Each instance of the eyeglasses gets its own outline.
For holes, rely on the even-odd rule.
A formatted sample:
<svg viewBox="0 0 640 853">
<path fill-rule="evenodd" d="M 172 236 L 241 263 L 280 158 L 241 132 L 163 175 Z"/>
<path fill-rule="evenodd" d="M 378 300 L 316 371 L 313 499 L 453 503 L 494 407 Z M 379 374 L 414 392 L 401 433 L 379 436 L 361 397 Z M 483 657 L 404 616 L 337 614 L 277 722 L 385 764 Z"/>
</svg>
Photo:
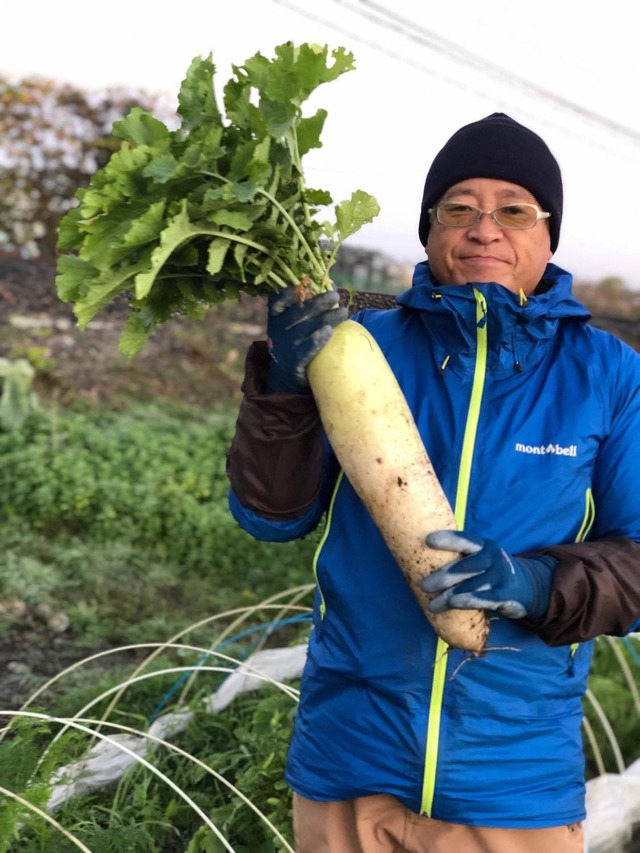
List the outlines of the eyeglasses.
<svg viewBox="0 0 640 853">
<path fill-rule="evenodd" d="M 486 212 L 474 205 L 451 201 L 445 201 L 428 210 L 429 214 L 440 224 L 449 227 L 471 227 L 480 221 L 483 214 L 489 215 L 498 226 L 505 229 L 520 230 L 533 228 L 539 220 L 549 218 L 551 214 L 540 210 L 536 205 L 528 203 L 511 204 L 502 206 Z"/>
</svg>

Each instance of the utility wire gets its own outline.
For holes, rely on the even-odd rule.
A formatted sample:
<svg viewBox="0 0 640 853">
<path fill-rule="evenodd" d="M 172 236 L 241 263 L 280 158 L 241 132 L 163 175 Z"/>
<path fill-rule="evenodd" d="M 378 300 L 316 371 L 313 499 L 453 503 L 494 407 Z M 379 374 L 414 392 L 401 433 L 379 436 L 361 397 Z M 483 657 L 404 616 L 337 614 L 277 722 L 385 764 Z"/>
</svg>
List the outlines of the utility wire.
<svg viewBox="0 0 640 853">
<path fill-rule="evenodd" d="M 378 15 L 387 20 L 389 28 L 398 32 L 404 37 L 444 54 L 455 61 L 466 65 L 487 75 L 541 98 L 554 103 L 558 106 L 587 120 L 601 125 L 614 132 L 627 136 L 635 142 L 640 144 L 640 133 L 628 127 L 584 107 L 507 70 L 477 54 L 473 53 L 436 33 L 421 26 L 416 22 L 400 15 L 371 0 L 359 0 L 360 5 L 372 9 Z M 355 12 L 379 24 L 379 18 L 356 8 Z M 353 3 L 339 3 L 353 8 Z"/>
<path fill-rule="evenodd" d="M 274 0 L 274 2 L 298 14 L 306 19 L 324 26 L 379 52 L 400 63 L 441 80 L 446 84 L 454 87 L 466 93 L 491 103 L 494 108 L 500 103 L 505 103 L 502 98 L 498 99 L 493 92 L 490 97 L 485 88 L 473 87 L 440 70 L 408 58 L 405 54 L 394 51 L 375 41 L 365 38 L 361 34 L 335 22 L 311 13 L 307 8 L 302 9 L 288 0 Z M 565 135 L 576 139 L 606 153 L 621 156 L 619 151 L 590 137 L 585 139 L 584 134 L 551 121 L 547 118 L 542 119 L 518 105 L 518 109 L 523 116 L 560 131 Z M 338 5 L 350 7 L 353 5 L 340 0 L 331 0 Z M 372 17 L 373 22 L 388 29 L 386 23 Z M 637 135 L 636 143 L 640 139 L 640 134 Z M 356 10 L 357 14 L 361 14 L 361 10 Z M 509 109 L 508 103 L 503 109 Z"/>
<path fill-rule="evenodd" d="M 593 60 L 588 62 L 574 54 L 563 44 L 561 48 L 557 46 L 550 40 L 548 22 L 538 14 L 538 7 L 527 7 L 537 14 L 532 18 L 526 16 L 526 6 L 513 3 L 509 7 L 509 19 L 493 15 L 490 8 L 478 4 L 465 6 L 465 24 L 477 40 L 487 37 L 498 40 L 512 41 L 515 30 L 518 35 L 518 46 L 521 51 L 530 50 L 532 56 L 536 56 L 536 64 L 545 66 L 562 64 L 563 69 L 569 69 L 584 77 L 593 73 Z M 493 0 L 499 4 L 502 0 Z"/>
<path fill-rule="evenodd" d="M 443 54 L 450 60 L 467 66 L 506 85 L 524 90 L 529 96 L 544 100 L 589 122 L 603 127 L 608 131 L 624 136 L 636 145 L 640 144 L 640 132 L 634 130 L 573 102 L 521 77 L 515 75 L 494 63 L 490 62 L 408 19 L 394 13 L 368 0 L 359 0 L 360 4 L 371 7 L 374 11 L 367 11 L 346 0 L 331 0 L 338 5 L 386 30 L 394 31 L 402 37 L 413 41 L 436 52 Z M 350 30 L 334 21 L 323 18 L 284 0 L 273 0 L 278 4 L 290 9 L 306 18 L 343 34 L 384 54 L 397 61 L 440 79 L 444 82 L 470 94 L 488 100 L 487 91 L 470 86 L 439 70 L 409 59 L 404 55 L 363 37 L 360 33 Z M 562 132 L 585 142 L 584 136 L 561 126 Z M 589 143 L 602 150 L 612 150 L 588 138 Z M 547 127 L 553 124 L 545 120 Z M 495 103 L 493 92 L 491 100 Z"/>
<path fill-rule="evenodd" d="M 479 88 L 472 88 L 467 85 L 435 68 L 426 66 L 408 58 L 403 54 L 393 51 L 377 42 L 366 39 L 361 34 L 340 25 L 335 22 L 311 13 L 306 9 L 301 9 L 293 3 L 286 0 L 274 0 L 275 3 L 291 10 L 309 20 L 313 21 L 342 34 L 380 52 L 390 58 L 439 78 L 445 82 L 471 94 L 486 98 L 486 92 Z M 332 1 L 340 4 L 340 0 Z"/>
</svg>

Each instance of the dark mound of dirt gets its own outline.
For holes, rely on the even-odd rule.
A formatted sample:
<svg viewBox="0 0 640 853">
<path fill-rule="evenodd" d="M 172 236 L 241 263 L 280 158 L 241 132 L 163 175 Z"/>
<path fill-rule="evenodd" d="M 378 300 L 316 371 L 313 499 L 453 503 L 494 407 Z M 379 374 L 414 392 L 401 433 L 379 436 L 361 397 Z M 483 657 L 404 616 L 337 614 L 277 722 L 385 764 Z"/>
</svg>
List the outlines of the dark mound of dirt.
<svg viewBox="0 0 640 853">
<path fill-rule="evenodd" d="M 82 331 L 78 328 L 71 306 L 60 301 L 55 290 L 55 266 L 54 262 L 28 261 L 0 256 L 0 355 L 11 359 L 26 358 L 36 367 L 35 390 L 44 399 L 56 399 L 64 403 L 79 398 L 117 407 L 131 401 L 141 402 L 161 398 L 197 405 L 207 405 L 238 400 L 244 355 L 251 341 L 264 336 L 264 300 L 242 296 L 240 302 L 221 306 L 199 321 L 176 317 L 158 328 L 137 356 L 130 361 L 119 352 L 118 342 L 128 311 L 124 302 L 111 304 Z"/>
</svg>

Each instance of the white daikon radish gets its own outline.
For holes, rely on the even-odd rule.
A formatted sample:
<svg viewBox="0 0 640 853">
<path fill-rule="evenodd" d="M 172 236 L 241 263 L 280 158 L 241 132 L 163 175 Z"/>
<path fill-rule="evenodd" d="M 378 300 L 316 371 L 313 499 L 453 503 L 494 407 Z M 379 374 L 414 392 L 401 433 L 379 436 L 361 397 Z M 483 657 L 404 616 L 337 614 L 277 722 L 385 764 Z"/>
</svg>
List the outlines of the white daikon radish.
<svg viewBox="0 0 640 853">
<path fill-rule="evenodd" d="M 404 396 L 377 342 L 363 326 L 348 319 L 335 327 L 329 340 L 308 367 L 307 374 L 327 436 L 346 476 L 372 517 L 428 619 L 439 636 L 451 647 L 479 653 L 485 649 L 489 628 L 485 611 L 454 610 L 435 615 L 428 608 L 429 597 L 419 586 L 422 579 L 454 558 L 451 553 L 431 549 L 424 543 L 427 533 L 441 529 L 456 529 L 455 517 L 431 464 Z"/>
</svg>

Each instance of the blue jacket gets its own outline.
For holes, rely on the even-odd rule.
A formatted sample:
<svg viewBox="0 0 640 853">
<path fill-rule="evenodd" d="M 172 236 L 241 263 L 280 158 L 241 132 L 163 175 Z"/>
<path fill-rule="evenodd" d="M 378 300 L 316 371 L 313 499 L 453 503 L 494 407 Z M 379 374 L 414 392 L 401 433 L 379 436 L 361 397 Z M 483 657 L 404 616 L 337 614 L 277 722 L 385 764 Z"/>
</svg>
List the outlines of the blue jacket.
<svg viewBox="0 0 640 853">
<path fill-rule="evenodd" d="M 507 618 L 493 617 L 486 655 L 474 659 L 438 641 L 371 519 L 328 450 L 323 488 L 313 506 L 297 519 L 268 521 L 230 497 L 231 512 L 256 538 L 281 541 L 309 533 L 324 515 L 326 527 L 314 561 L 317 586 L 312 633 L 285 778 L 294 790 L 311 799 L 339 800 L 376 793 L 393 794 L 414 811 L 450 822 L 503 827 L 545 827 L 584 819 L 584 769 L 581 727 L 592 643 L 551 648 L 527 625 Z M 571 276 L 550 263 L 544 277 L 552 286 L 542 294 L 522 298 L 496 284 L 436 287 L 426 262 L 417 266 L 412 288 L 398 297 L 399 308 L 384 311 L 366 310 L 355 316 L 377 339 L 404 392 L 433 465 L 462 529 L 496 540 L 511 553 L 532 552 L 547 546 L 618 535 L 640 541 L 640 357 L 616 338 L 587 324 L 588 313 L 571 295 Z"/>
</svg>

